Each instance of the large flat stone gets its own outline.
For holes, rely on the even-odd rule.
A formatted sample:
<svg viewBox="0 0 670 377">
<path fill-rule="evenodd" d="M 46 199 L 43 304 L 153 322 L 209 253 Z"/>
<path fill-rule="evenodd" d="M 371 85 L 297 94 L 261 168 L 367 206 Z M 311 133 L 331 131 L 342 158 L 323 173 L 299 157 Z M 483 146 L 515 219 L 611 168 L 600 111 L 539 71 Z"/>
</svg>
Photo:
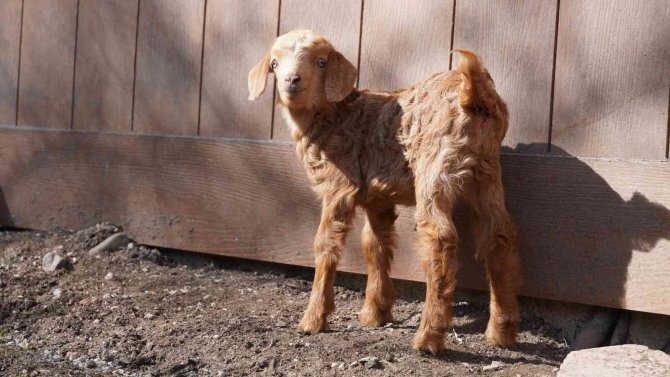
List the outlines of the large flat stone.
<svg viewBox="0 0 670 377">
<path fill-rule="evenodd" d="M 661 351 L 651 350 L 647 346 L 637 345 L 620 345 L 614 346 L 588 349 L 571 352 L 563 362 L 558 373 L 558 377 L 626 377 L 635 376 L 658 377 L 670 377 L 670 356 Z"/>
</svg>

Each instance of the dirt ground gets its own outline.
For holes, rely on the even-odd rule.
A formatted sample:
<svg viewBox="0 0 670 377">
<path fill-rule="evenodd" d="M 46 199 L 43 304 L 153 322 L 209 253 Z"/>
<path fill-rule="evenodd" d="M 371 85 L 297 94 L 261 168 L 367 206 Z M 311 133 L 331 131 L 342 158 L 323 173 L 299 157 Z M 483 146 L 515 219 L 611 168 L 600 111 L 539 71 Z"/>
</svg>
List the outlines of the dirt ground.
<svg viewBox="0 0 670 377">
<path fill-rule="evenodd" d="M 447 339 L 447 351 L 439 357 L 424 356 L 411 349 L 411 341 L 417 325 L 422 301 L 399 300 L 394 310 L 396 322 L 386 327 L 373 329 L 358 327 L 356 314 L 364 301 L 361 290 L 336 286 L 336 312 L 330 317 L 331 332 L 302 337 L 295 329 L 306 304 L 310 287 L 309 273 L 297 268 L 219 258 L 197 266 L 174 262 L 174 252 L 156 250 L 132 243 L 120 250 L 91 258 L 86 251 L 116 231 L 112 226 L 101 225 L 77 232 L 56 232 L 0 231 L 0 376 L 246 376 L 259 375 L 282 376 L 461 376 L 480 375 L 503 376 L 553 376 L 569 351 L 568 345 L 538 318 L 525 318 L 521 325 L 519 343 L 508 351 L 487 345 L 483 336 L 488 314 L 484 293 L 460 292 L 454 304 L 454 325 Z M 72 268 L 49 273 L 42 270 L 42 256 L 55 249 L 69 256 Z"/>
</svg>

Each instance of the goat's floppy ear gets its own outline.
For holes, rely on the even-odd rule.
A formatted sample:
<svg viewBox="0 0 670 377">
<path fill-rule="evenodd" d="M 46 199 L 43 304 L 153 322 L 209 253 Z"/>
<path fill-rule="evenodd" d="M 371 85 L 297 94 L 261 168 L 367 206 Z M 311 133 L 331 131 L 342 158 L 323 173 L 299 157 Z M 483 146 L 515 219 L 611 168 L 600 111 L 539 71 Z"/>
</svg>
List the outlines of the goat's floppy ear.
<svg viewBox="0 0 670 377">
<path fill-rule="evenodd" d="M 270 71 L 270 54 L 266 54 L 250 71 L 248 75 L 248 83 L 249 95 L 248 100 L 252 101 L 259 97 L 264 91 L 266 86 L 267 77 Z"/>
<path fill-rule="evenodd" d="M 331 102 L 339 102 L 352 92 L 355 84 L 357 74 L 357 70 L 341 53 L 334 51 L 330 53 L 326 72 L 325 85 L 325 89 L 326 99 Z"/>
</svg>

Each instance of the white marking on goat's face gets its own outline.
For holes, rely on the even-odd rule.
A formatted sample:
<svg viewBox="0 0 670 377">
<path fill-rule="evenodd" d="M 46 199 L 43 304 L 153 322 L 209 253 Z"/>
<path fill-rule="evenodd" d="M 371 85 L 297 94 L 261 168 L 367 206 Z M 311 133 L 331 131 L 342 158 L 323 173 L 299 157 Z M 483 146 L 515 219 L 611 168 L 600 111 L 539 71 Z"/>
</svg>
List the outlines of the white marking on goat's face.
<svg viewBox="0 0 670 377">
<path fill-rule="evenodd" d="M 325 101 L 325 91 L 324 87 L 326 67 L 329 54 L 333 51 L 333 47 L 324 37 L 307 30 L 298 30 L 280 36 L 276 41 L 271 50 L 270 64 L 277 80 L 277 86 L 280 102 L 291 108 L 301 108 L 317 106 Z"/>
</svg>

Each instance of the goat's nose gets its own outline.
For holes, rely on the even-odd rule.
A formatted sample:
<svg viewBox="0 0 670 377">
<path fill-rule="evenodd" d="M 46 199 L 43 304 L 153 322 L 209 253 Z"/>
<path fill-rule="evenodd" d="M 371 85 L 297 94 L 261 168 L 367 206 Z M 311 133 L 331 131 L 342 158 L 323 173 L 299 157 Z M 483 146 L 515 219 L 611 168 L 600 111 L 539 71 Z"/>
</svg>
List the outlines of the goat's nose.
<svg viewBox="0 0 670 377">
<path fill-rule="evenodd" d="M 294 75 L 288 75 L 284 80 L 290 84 L 295 84 L 299 82 L 301 78 L 301 76 L 297 74 L 292 74 Z"/>
</svg>

